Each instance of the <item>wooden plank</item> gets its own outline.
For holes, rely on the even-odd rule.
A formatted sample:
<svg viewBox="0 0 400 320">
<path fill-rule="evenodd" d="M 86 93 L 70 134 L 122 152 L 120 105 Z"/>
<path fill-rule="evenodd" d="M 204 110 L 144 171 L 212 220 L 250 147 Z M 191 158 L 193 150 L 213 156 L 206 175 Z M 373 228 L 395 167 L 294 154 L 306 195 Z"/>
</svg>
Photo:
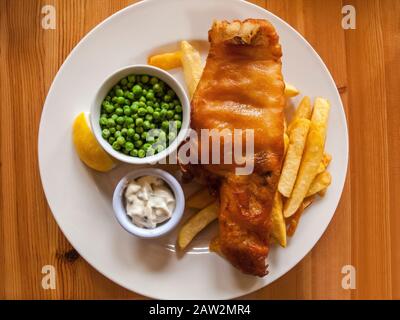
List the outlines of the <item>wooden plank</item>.
<svg viewBox="0 0 400 320">
<path fill-rule="evenodd" d="M 395 0 L 325 0 L 251 0 L 255 4 L 264 7 L 281 17 L 298 30 L 314 47 L 328 66 L 341 93 L 348 120 L 350 139 L 350 162 L 345 190 L 335 216 L 326 232 L 313 250 L 295 268 L 271 285 L 244 297 L 259 299 L 321 299 L 400 298 L 400 252 L 397 248 L 400 238 L 399 194 L 400 190 L 400 114 L 398 110 L 400 93 L 397 87 L 400 80 L 399 68 L 400 40 L 400 2 Z M 135 1 L 125 0 L 35 0 L 0 0 L 0 115 L 0 237 L 0 299 L 67 299 L 144 298 L 118 286 L 101 275 L 79 256 L 61 233 L 51 214 L 41 187 L 37 161 L 37 133 L 43 102 L 54 77 L 65 58 L 84 35 L 108 16 Z M 41 9 L 46 3 L 57 6 L 57 30 L 44 30 L 40 27 Z M 41 268 L 48 263 L 57 267 L 57 290 L 43 290 L 41 286 Z M 357 14 L 357 29 L 344 31 L 341 27 L 341 7 L 346 4 L 354 4 Z M 341 288 L 341 267 L 347 264 L 355 265 L 357 273 L 356 290 L 350 291 Z"/>
</svg>

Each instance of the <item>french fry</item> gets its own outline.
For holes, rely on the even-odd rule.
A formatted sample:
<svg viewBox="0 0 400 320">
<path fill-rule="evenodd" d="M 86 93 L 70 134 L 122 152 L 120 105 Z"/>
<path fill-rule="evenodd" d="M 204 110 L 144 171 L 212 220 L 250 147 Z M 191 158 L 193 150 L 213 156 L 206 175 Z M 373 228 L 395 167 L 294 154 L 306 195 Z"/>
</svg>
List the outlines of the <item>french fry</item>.
<svg viewBox="0 0 400 320">
<path fill-rule="evenodd" d="M 289 137 L 287 133 L 285 131 L 284 136 L 284 155 L 288 154 L 287 153 L 288 148 L 289 144 Z"/>
<path fill-rule="evenodd" d="M 306 195 L 306 197 L 308 197 L 317 193 L 325 189 L 330 185 L 331 181 L 331 176 L 329 172 L 325 171 L 315 177 Z"/>
<path fill-rule="evenodd" d="M 286 227 L 285 222 L 282 211 L 282 200 L 281 196 L 279 192 L 276 192 L 271 213 L 272 225 L 272 235 L 277 242 L 283 247 L 286 247 L 287 242 L 286 237 Z"/>
<path fill-rule="evenodd" d="M 285 96 L 290 98 L 293 97 L 297 96 L 300 92 L 296 87 L 289 83 L 285 82 L 285 86 L 284 93 Z"/>
<path fill-rule="evenodd" d="M 182 66 L 181 57 L 182 54 L 180 50 L 175 52 L 166 53 L 150 56 L 148 59 L 148 64 L 154 66 L 158 67 L 162 69 L 167 70 L 180 67 Z"/>
<path fill-rule="evenodd" d="M 294 187 L 291 195 L 285 203 L 284 210 L 284 216 L 289 217 L 295 213 L 302 203 L 315 177 L 323 157 L 324 148 L 327 128 L 328 117 L 330 106 L 328 101 L 321 98 L 316 98 L 314 108 L 311 120 L 311 123 L 300 167 Z"/>
<path fill-rule="evenodd" d="M 187 199 L 186 202 L 187 207 L 198 209 L 202 209 L 209 205 L 210 204 L 215 201 L 215 197 L 211 196 L 207 188 L 204 188 L 196 192 Z"/>
<path fill-rule="evenodd" d="M 316 175 L 320 174 L 326 170 L 326 168 L 324 164 L 324 163 L 323 159 L 319 165 Z"/>
<path fill-rule="evenodd" d="M 302 203 L 295 213 L 290 217 L 287 229 L 287 236 L 292 237 L 294 234 L 296 230 L 299 223 L 299 221 L 304 210 L 304 206 L 303 203 Z"/>
<path fill-rule="evenodd" d="M 220 255 L 222 255 L 220 245 L 220 240 L 219 236 L 215 236 L 210 242 L 209 246 L 209 250 L 216 253 Z"/>
<path fill-rule="evenodd" d="M 293 216 L 288 219 L 288 224 L 287 235 L 291 237 L 292 237 L 297 229 L 299 222 L 300 218 L 302 215 L 305 209 L 311 205 L 315 198 L 315 196 L 312 196 L 305 198 L 301 206 L 300 207 Z"/>
<path fill-rule="evenodd" d="M 306 197 L 303 202 L 304 209 L 305 209 L 310 206 L 315 199 L 315 195 L 308 197 Z"/>
<path fill-rule="evenodd" d="M 329 165 L 332 159 L 332 156 L 330 154 L 326 153 L 324 153 L 322 162 L 324 165 L 326 169 Z"/>
<path fill-rule="evenodd" d="M 217 201 L 216 201 L 200 211 L 191 217 L 183 226 L 180 230 L 178 236 L 178 245 L 180 249 L 185 249 L 197 234 L 218 217 L 219 205 Z"/>
<path fill-rule="evenodd" d="M 327 188 L 324 188 L 324 189 L 318 192 L 318 194 L 319 196 L 324 197 L 327 191 Z"/>
<path fill-rule="evenodd" d="M 298 106 L 292 119 L 288 127 L 288 131 L 290 132 L 294 123 L 299 119 L 303 118 L 306 119 L 310 119 L 311 117 L 312 112 L 311 101 L 309 97 L 305 96 L 301 101 Z"/>
<path fill-rule="evenodd" d="M 200 54 L 197 50 L 186 41 L 181 41 L 181 48 L 182 54 L 181 59 L 184 73 L 185 81 L 187 85 L 189 92 L 190 98 L 192 98 L 202 74 L 203 70 Z"/>
<path fill-rule="evenodd" d="M 307 136 L 310 126 L 310 120 L 299 118 L 293 125 L 292 129 L 289 134 L 289 144 L 286 156 L 284 162 L 282 171 L 278 185 L 278 189 L 281 194 L 286 197 L 290 197 L 294 186 L 301 161 L 303 152 L 307 138 Z"/>
</svg>

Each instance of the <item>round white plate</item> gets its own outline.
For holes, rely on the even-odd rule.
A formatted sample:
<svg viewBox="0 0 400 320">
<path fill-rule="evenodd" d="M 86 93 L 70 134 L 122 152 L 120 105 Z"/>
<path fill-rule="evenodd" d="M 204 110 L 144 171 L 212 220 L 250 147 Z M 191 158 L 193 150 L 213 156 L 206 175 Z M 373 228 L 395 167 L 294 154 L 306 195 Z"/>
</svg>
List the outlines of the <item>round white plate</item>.
<svg viewBox="0 0 400 320">
<path fill-rule="evenodd" d="M 267 285 L 291 269 L 312 249 L 327 227 L 334 213 L 340 198 L 346 175 L 348 156 L 348 140 L 345 114 L 333 79 L 322 61 L 310 45 L 289 25 L 264 9 L 240 0 L 149 0 L 126 8 L 110 17 L 85 36 L 68 57 L 55 78 L 47 97 L 41 119 L 39 134 L 39 161 L 41 178 L 49 205 L 58 224 L 70 242 L 85 259 L 100 272 L 123 287 L 150 297 L 165 299 L 221 299 L 232 298 L 246 294 Z M 283 49 L 283 70 L 286 81 L 296 85 L 302 93 L 312 97 L 321 96 L 328 98 L 332 104 L 326 149 L 334 158 L 329 168 L 334 180 L 325 197 L 312 205 L 303 217 L 296 233 L 285 249 L 274 246 L 268 258 L 269 274 L 262 279 L 242 274 L 217 255 L 209 252 L 207 248 L 208 239 L 216 229 L 216 225 L 212 226 L 197 239 L 188 254 L 180 256 L 174 252 L 175 234 L 155 241 L 139 240 L 124 231 L 114 217 L 111 204 L 112 191 L 120 178 L 135 166 L 121 166 L 106 174 L 95 173 L 80 162 L 72 144 L 71 129 L 75 116 L 82 111 L 88 111 L 94 94 L 104 78 L 117 69 L 127 65 L 146 62 L 149 54 L 178 48 L 179 41 L 185 39 L 194 43 L 205 57 L 207 53 L 207 33 L 214 19 L 244 19 L 249 17 L 269 19 L 277 29 Z M 183 83 L 181 71 L 175 70 L 173 74 Z M 184 187 L 189 194 L 197 186 L 189 185 Z"/>
</svg>

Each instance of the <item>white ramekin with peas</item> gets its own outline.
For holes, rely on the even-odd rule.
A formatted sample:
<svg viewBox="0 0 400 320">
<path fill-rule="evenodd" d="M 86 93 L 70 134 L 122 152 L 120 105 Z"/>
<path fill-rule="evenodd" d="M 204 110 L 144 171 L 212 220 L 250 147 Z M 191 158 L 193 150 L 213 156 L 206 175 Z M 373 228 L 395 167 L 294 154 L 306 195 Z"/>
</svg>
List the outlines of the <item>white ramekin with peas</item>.
<svg viewBox="0 0 400 320">
<path fill-rule="evenodd" d="M 168 73 L 156 67 L 145 65 L 135 65 L 120 69 L 111 75 L 103 82 L 96 95 L 91 108 L 90 119 L 91 125 L 97 140 L 110 155 L 123 162 L 136 164 L 153 163 L 164 158 L 174 151 L 185 138 L 190 120 L 190 102 L 182 86 Z"/>
</svg>

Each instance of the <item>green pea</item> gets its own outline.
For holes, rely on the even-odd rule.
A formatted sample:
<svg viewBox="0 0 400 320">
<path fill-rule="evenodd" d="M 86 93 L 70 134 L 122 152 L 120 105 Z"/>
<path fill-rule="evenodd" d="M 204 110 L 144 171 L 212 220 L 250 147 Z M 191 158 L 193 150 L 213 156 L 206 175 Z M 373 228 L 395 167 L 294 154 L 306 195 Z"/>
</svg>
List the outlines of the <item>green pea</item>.
<svg viewBox="0 0 400 320">
<path fill-rule="evenodd" d="M 145 151 L 141 149 L 139 150 L 138 151 L 138 157 L 140 158 L 144 158 L 145 156 Z"/>
<path fill-rule="evenodd" d="M 122 115 L 124 112 L 123 108 L 119 107 L 117 109 L 116 107 L 115 113 L 118 115 Z"/>
<path fill-rule="evenodd" d="M 145 115 L 147 110 L 144 108 L 139 108 L 138 113 L 139 116 L 144 116 Z"/>
<path fill-rule="evenodd" d="M 124 145 L 126 141 L 124 137 L 122 135 L 120 136 L 116 139 L 116 141 L 120 146 Z"/>
<path fill-rule="evenodd" d="M 130 124 L 127 126 L 129 130 L 130 129 L 135 129 L 135 124 L 133 123 L 131 124 Z M 133 122 L 133 119 L 132 120 Z"/>
<path fill-rule="evenodd" d="M 116 125 L 114 119 L 111 118 L 107 120 L 107 126 L 110 128 L 115 126 Z"/>
<path fill-rule="evenodd" d="M 142 127 L 137 127 L 135 131 L 140 134 L 144 132 L 144 128 Z"/>
<path fill-rule="evenodd" d="M 153 117 L 155 121 L 158 121 L 160 118 L 160 113 L 156 111 L 153 113 Z"/>
<path fill-rule="evenodd" d="M 172 119 L 174 116 L 174 112 L 172 110 L 168 110 L 167 113 L 167 117 L 168 119 Z"/>
<path fill-rule="evenodd" d="M 126 116 L 125 119 L 125 124 L 128 128 L 129 126 L 130 125 L 134 123 L 134 120 L 130 117 Z"/>
<path fill-rule="evenodd" d="M 166 109 L 162 109 L 160 112 L 160 119 L 164 120 L 166 118 L 167 114 L 167 110 Z"/>
<path fill-rule="evenodd" d="M 102 136 L 104 139 L 108 139 L 110 137 L 110 133 L 109 129 L 103 129 L 102 132 Z"/>
<path fill-rule="evenodd" d="M 134 81 L 135 83 L 135 75 L 129 75 L 128 77 L 128 81 L 133 83 Z"/>
<path fill-rule="evenodd" d="M 142 118 L 137 118 L 136 121 L 136 126 L 138 127 L 142 127 L 144 122 Z"/>
<path fill-rule="evenodd" d="M 179 129 L 180 129 L 182 125 L 181 121 L 177 120 L 176 119 L 175 124 L 176 128 Z"/>
<path fill-rule="evenodd" d="M 122 97 L 124 93 L 122 89 L 118 89 L 114 91 L 116 92 L 115 93 L 117 97 Z"/>
<path fill-rule="evenodd" d="M 158 81 L 158 78 L 154 77 L 152 77 L 150 81 L 150 84 L 154 86 L 154 85 L 158 83 L 159 79 Z"/>
<path fill-rule="evenodd" d="M 116 102 L 121 105 L 125 103 L 125 98 L 121 96 L 119 96 L 118 98 L 117 96 L 117 101 Z"/>
<path fill-rule="evenodd" d="M 110 137 L 108 140 L 108 141 L 111 145 L 115 142 L 115 138 L 114 137 Z"/>
<path fill-rule="evenodd" d="M 135 133 L 135 130 L 133 128 L 129 128 L 127 131 L 127 136 L 129 137 L 133 137 Z"/>
<path fill-rule="evenodd" d="M 172 99 L 170 95 L 166 94 L 165 96 L 164 94 L 163 100 L 166 102 L 172 101 L 170 100 Z"/>
<path fill-rule="evenodd" d="M 126 155 L 130 154 L 129 153 L 129 151 L 125 149 L 123 149 L 122 152 Z"/>
<path fill-rule="evenodd" d="M 141 135 L 141 139 L 145 140 L 146 141 L 148 136 L 147 132 L 143 132 Z"/>
<path fill-rule="evenodd" d="M 180 104 L 180 101 L 177 99 L 175 99 L 172 101 L 175 106 Z"/>
<path fill-rule="evenodd" d="M 113 149 L 118 151 L 119 150 L 121 149 L 121 145 L 117 142 L 119 141 L 114 141 L 112 145 Z"/>
<path fill-rule="evenodd" d="M 146 119 L 143 123 L 143 126 L 145 130 L 149 130 L 150 128 L 150 122 L 147 120 Z"/>
<path fill-rule="evenodd" d="M 124 78 L 120 81 L 121 85 L 125 86 L 126 84 L 127 86 L 128 80 L 129 79 Z"/>
<path fill-rule="evenodd" d="M 150 114 L 146 114 L 145 119 L 146 120 L 150 122 L 152 122 L 153 118 L 154 117 Z"/>
<path fill-rule="evenodd" d="M 112 113 L 114 110 L 114 106 L 111 104 L 109 104 L 104 108 L 107 113 Z"/>
<path fill-rule="evenodd" d="M 178 105 L 175 106 L 175 110 L 176 112 L 181 113 L 182 111 L 182 106 L 178 104 Z"/>
<path fill-rule="evenodd" d="M 168 130 L 169 126 L 169 122 L 167 121 L 163 121 L 161 127 L 162 129 L 167 130 Z"/>
<path fill-rule="evenodd" d="M 144 102 L 144 104 L 147 100 L 145 96 L 141 96 L 139 100 L 139 102 Z"/>
<path fill-rule="evenodd" d="M 146 144 L 143 144 L 142 149 L 146 151 L 148 151 L 146 150 L 152 146 L 148 143 L 144 143 Z"/>
<path fill-rule="evenodd" d="M 132 89 L 133 85 L 135 85 L 131 82 L 128 82 L 127 87 L 128 89 Z M 133 93 L 132 94 L 133 96 Z"/>
<path fill-rule="evenodd" d="M 153 88 L 154 92 L 158 93 L 162 91 L 160 90 L 162 90 L 160 85 L 157 83 L 153 85 Z"/>
<path fill-rule="evenodd" d="M 106 126 L 108 123 L 108 119 L 104 117 L 101 117 L 99 121 L 100 125 L 102 126 Z"/>
<path fill-rule="evenodd" d="M 169 109 L 169 104 L 164 102 L 164 103 L 161 104 L 161 108 L 167 110 Z"/>
<path fill-rule="evenodd" d="M 142 75 L 141 77 L 141 81 L 142 83 L 146 83 L 149 82 L 149 76 L 145 75 Z"/>
<path fill-rule="evenodd" d="M 115 128 L 116 128 L 117 131 L 120 131 L 122 128 L 123 127 L 119 124 L 117 124 Z"/>
<path fill-rule="evenodd" d="M 110 134 L 114 135 L 116 131 L 116 128 L 114 127 L 110 128 L 109 127 Z"/>
<path fill-rule="evenodd" d="M 156 127 L 157 126 L 153 123 L 150 124 L 150 129 L 155 129 Z"/>
<path fill-rule="evenodd" d="M 133 113 L 133 114 L 138 112 L 139 107 L 137 102 L 135 102 L 131 105 L 130 109 L 131 107 L 131 113 Z"/>
<path fill-rule="evenodd" d="M 117 138 L 121 136 L 121 132 L 122 131 L 118 130 L 114 133 L 114 137 Z"/>
<path fill-rule="evenodd" d="M 142 101 L 139 101 L 138 103 L 139 109 L 142 108 L 146 108 L 146 103 Z"/>
<path fill-rule="evenodd" d="M 132 112 L 130 107 L 129 106 L 125 106 L 123 110 L 123 113 L 128 116 L 131 115 L 131 111 Z"/>
<path fill-rule="evenodd" d="M 126 142 L 125 145 L 125 149 L 129 151 L 133 150 L 134 148 L 134 146 L 132 142 Z"/>
<path fill-rule="evenodd" d="M 149 106 L 146 108 L 146 112 L 149 114 L 153 114 L 154 110 L 153 107 Z"/>
<path fill-rule="evenodd" d="M 138 140 L 134 142 L 134 144 L 136 148 L 140 148 L 143 144 L 144 143 L 140 140 Z"/>
<path fill-rule="evenodd" d="M 154 98 L 154 93 L 152 92 L 148 92 L 146 95 L 146 99 L 149 100 L 154 100 L 155 96 Z"/>
<path fill-rule="evenodd" d="M 182 120 L 182 116 L 179 114 L 175 114 L 174 117 L 175 120 Z"/>
<path fill-rule="evenodd" d="M 133 140 L 136 141 L 140 140 L 140 135 L 137 133 L 136 132 L 133 136 Z"/>
<path fill-rule="evenodd" d="M 118 117 L 118 115 L 116 114 L 114 114 L 111 116 L 111 120 L 112 118 L 115 122 Z"/>
<path fill-rule="evenodd" d="M 142 88 L 141 86 L 137 84 L 138 85 L 133 86 L 132 91 L 135 96 L 140 96 L 142 93 Z"/>
<path fill-rule="evenodd" d="M 116 122 L 121 125 L 125 122 L 125 118 L 121 116 L 117 118 Z"/>
<path fill-rule="evenodd" d="M 128 91 L 127 93 L 126 91 L 125 97 L 131 100 L 135 99 L 134 98 L 134 94 L 133 93 Z"/>
<path fill-rule="evenodd" d="M 107 101 L 111 101 L 111 96 L 109 95 L 107 95 L 105 99 Z"/>
<path fill-rule="evenodd" d="M 125 137 L 127 136 L 128 129 L 127 128 L 123 128 L 121 131 L 121 135 Z"/>
<path fill-rule="evenodd" d="M 130 151 L 130 155 L 134 157 L 137 157 L 138 155 L 138 150 L 136 149 L 134 149 Z"/>
</svg>

